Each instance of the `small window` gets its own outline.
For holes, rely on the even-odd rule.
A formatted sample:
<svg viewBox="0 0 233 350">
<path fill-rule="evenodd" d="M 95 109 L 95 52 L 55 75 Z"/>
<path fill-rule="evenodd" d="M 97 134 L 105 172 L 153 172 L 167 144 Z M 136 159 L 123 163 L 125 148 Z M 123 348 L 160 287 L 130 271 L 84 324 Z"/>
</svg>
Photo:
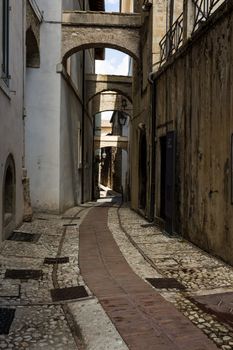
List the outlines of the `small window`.
<svg viewBox="0 0 233 350">
<path fill-rule="evenodd" d="M 9 8 L 10 10 L 9 4 L 9 0 L 3 0 L 2 7 L 2 36 L 1 40 L 2 44 L 2 56 L 1 69 L 2 77 L 8 86 L 9 78 Z"/>
</svg>

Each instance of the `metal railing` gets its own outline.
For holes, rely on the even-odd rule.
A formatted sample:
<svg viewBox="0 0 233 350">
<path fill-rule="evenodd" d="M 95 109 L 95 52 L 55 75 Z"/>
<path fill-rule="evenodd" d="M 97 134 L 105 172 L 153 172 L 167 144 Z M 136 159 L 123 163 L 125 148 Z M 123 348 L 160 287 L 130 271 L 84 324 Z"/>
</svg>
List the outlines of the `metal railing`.
<svg viewBox="0 0 233 350">
<path fill-rule="evenodd" d="M 178 50 L 183 43 L 184 27 L 184 17 L 183 12 L 172 25 L 172 26 L 165 35 L 162 39 L 159 44 L 160 48 L 160 59 L 159 64 L 160 66 L 172 55 Z M 215 11 L 225 0 L 192 0 L 194 7 L 194 14 L 192 34 L 198 29 L 201 24 L 209 19 L 209 18 Z"/>
<path fill-rule="evenodd" d="M 182 44 L 183 42 L 183 13 L 182 13 L 173 24 L 169 31 L 168 31 L 162 39 L 159 44 L 160 48 L 160 65 L 165 61 L 173 54 L 177 51 Z"/>
<path fill-rule="evenodd" d="M 197 30 L 200 24 L 201 24 L 207 20 L 212 14 L 220 5 L 220 4 L 224 2 L 224 0 L 192 0 L 195 6 L 195 16 L 194 21 L 193 32 Z"/>
</svg>

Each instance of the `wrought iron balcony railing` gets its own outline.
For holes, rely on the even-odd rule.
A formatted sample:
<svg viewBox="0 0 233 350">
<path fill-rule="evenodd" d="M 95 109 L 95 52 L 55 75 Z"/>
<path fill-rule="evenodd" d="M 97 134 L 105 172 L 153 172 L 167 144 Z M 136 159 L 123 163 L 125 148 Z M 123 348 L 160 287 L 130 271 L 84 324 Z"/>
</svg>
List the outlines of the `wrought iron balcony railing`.
<svg viewBox="0 0 233 350">
<path fill-rule="evenodd" d="M 224 0 L 193 0 L 193 2 L 195 6 L 195 16 L 194 21 L 193 32 L 197 30 L 200 24 L 201 24 L 209 18 L 212 14 L 220 5 L 220 4 L 224 2 Z"/>
<path fill-rule="evenodd" d="M 165 35 L 162 39 L 159 44 L 160 48 L 160 66 L 172 55 L 182 46 L 184 38 L 184 17 L 183 12 L 172 25 L 172 26 Z M 209 18 L 215 11 L 225 0 L 192 0 L 194 8 L 194 15 L 191 32 L 193 34 L 199 27 L 202 23 L 209 19 Z"/>
<path fill-rule="evenodd" d="M 175 53 L 182 44 L 183 42 L 183 13 L 182 13 L 173 24 L 171 28 L 162 39 L 159 44 L 160 48 L 160 64 L 161 64 L 168 59 L 171 55 Z"/>
</svg>

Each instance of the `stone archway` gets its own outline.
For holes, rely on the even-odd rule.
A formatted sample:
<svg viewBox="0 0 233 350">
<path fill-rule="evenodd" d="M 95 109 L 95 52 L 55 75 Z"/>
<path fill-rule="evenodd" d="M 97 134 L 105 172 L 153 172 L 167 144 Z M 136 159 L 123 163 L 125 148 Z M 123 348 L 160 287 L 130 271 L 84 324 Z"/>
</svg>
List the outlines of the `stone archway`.
<svg viewBox="0 0 233 350">
<path fill-rule="evenodd" d="M 132 77 L 124 76 L 109 75 L 105 75 L 87 74 L 86 77 L 87 91 L 86 98 L 87 102 L 96 95 L 106 91 L 113 91 L 123 95 L 129 100 L 132 101 Z"/>
<path fill-rule="evenodd" d="M 93 97 L 89 102 L 91 106 L 92 114 L 94 116 L 98 113 L 104 112 L 107 111 L 119 111 L 124 112 L 129 115 L 130 119 L 132 116 L 132 104 L 130 100 L 124 95 L 120 93 L 118 93 L 114 91 L 106 91 L 98 94 Z"/>
<path fill-rule="evenodd" d="M 101 148 L 110 147 L 120 148 L 125 150 L 128 151 L 128 138 L 124 136 L 116 136 L 109 135 L 105 136 L 95 136 L 94 141 L 94 151 Z"/>
<path fill-rule="evenodd" d="M 71 11 L 73 12 L 64 12 L 62 20 L 62 36 L 63 40 L 62 47 L 62 54 L 63 62 L 71 55 L 78 51 L 90 48 L 103 48 L 107 47 L 119 50 L 129 55 L 139 62 L 140 60 L 140 38 L 141 18 L 141 14 L 120 14 L 96 12 Z"/>
<path fill-rule="evenodd" d="M 65 66 L 68 58 L 77 52 L 94 48 L 112 48 L 124 52 L 133 58 L 135 63 L 134 67 L 139 71 L 141 59 L 141 33 L 142 21 L 141 14 L 121 14 L 97 12 L 79 11 L 73 11 L 71 12 L 64 12 L 62 19 L 62 36 L 61 59 L 61 63 Z M 108 82 L 104 82 L 105 86 L 99 88 L 100 84 L 96 80 L 92 86 L 94 86 L 94 90 L 90 92 L 87 81 L 85 79 L 87 95 L 83 94 L 83 103 L 86 103 L 97 94 L 111 89 L 112 90 L 125 95 L 132 102 L 132 83 L 127 87 L 127 91 L 122 90 L 122 86 L 110 86 L 108 77 Z M 123 149 L 128 149 L 128 140 L 116 140 L 114 141 L 117 146 L 121 145 Z M 109 140 L 105 140 L 105 145 L 109 147 L 112 145 L 112 140 L 109 145 Z M 94 144 L 100 144 L 100 140 L 95 140 Z M 123 80 L 127 80 L 126 76 Z M 83 124 L 84 126 L 85 118 Z"/>
</svg>

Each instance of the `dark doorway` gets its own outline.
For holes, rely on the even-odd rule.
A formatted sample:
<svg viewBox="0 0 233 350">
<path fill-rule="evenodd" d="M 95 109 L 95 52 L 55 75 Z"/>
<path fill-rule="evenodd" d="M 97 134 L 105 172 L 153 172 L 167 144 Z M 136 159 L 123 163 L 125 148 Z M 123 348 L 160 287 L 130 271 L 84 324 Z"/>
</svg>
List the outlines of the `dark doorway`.
<svg viewBox="0 0 233 350">
<path fill-rule="evenodd" d="M 108 187 L 112 188 L 112 148 L 110 147 L 106 147 L 108 148 L 103 148 L 101 151 L 101 172 L 100 183 L 105 186 Z"/>
<path fill-rule="evenodd" d="M 143 209 L 144 210 L 146 206 L 147 190 L 147 147 L 146 132 L 143 128 L 140 132 L 139 149 L 139 209 Z"/>
<path fill-rule="evenodd" d="M 9 156 L 7 161 L 6 164 L 6 169 L 4 185 L 4 196 L 3 200 L 4 216 L 4 224 L 6 225 L 12 218 L 14 214 L 15 206 L 15 175 L 14 164 L 13 160 L 11 156 Z"/>
<path fill-rule="evenodd" d="M 162 136 L 164 137 L 160 137 L 160 157 L 161 161 L 160 176 L 160 217 L 165 220 L 166 219 L 165 210 L 165 198 L 166 180 L 166 136 Z"/>
</svg>

